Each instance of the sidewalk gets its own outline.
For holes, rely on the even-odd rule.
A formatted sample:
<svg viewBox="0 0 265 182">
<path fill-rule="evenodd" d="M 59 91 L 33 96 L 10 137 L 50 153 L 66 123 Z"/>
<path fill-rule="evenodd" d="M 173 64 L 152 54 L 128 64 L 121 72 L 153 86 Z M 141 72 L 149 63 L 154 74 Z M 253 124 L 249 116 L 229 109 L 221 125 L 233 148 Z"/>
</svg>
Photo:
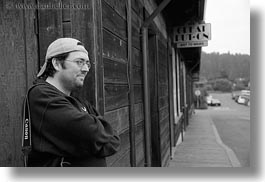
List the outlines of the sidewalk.
<svg viewBox="0 0 265 182">
<path fill-rule="evenodd" d="M 240 163 L 234 153 L 230 148 L 223 144 L 213 122 L 207 112 L 207 110 L 196 110 L 196 112 L 191 118 L 184 137 L 184 141 L 177 146 L 173 158 L 170 160 L 169 167 L 240 167 Z"/>
</svg>

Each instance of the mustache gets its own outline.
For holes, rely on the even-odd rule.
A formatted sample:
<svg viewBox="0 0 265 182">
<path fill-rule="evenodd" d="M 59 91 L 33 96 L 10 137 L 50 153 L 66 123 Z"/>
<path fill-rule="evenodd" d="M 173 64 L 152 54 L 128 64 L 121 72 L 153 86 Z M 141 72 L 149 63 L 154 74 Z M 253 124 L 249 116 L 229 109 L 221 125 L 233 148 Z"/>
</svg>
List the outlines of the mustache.
<svg viewBox="0 0 265 182">
<path fill-rule="evenodd" d="M 83 71 L 79 74 L 77 75 L 80 76 L 84 76 L 85 77 L 86 76 L 88 72 L 84 71 Z"/>
</svg>

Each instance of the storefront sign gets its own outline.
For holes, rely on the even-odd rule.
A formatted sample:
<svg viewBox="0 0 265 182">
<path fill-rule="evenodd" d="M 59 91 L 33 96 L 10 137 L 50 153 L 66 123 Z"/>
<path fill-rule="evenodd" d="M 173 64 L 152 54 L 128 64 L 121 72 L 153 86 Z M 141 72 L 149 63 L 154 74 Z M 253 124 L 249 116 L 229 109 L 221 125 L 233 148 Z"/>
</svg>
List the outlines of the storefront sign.
<svg viewBox="0 0 265 182">
<path fill-rule="evenodd" d="M 178 45 L 176 46 L 182 48 L 191 47 L 198 47 L 207 46 L 208 44 L 208 40 L 212 39 L 211 38 L 211 27 L 209 23 L 205 24 L 199 24 L 191 25 L 176 27 L 174 28 L 173 41 Z"/>
</svg>

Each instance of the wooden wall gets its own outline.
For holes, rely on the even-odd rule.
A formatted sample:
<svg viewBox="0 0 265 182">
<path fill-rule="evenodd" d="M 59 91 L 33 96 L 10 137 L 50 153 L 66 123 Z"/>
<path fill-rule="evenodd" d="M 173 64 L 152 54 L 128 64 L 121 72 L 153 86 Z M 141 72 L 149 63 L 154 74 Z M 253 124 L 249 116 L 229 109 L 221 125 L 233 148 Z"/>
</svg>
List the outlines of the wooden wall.
<svg viewBox="0 0 265 182">
<path fill-rule="evenodd" d="M 135 112 L 135 117 L 136 135 L 135 139 L 136 151 L 136 166 L 145 166 L 145 150 L 144 127 L 144 109 L 143 98 L 144 100 L 143 91 L 143 73 L 142 58 L 141 37 L 140 28 L 144 20 L 143 13 L 144 9 L 142 4 L 140 0 L 131 0 L 132 8 L 131 14 L 132 20 L 132 53 L 133 75 L 133 80 L 135 100 L 135 106 L 134 104 Z"/>
<path fill-rule="evenodd" d="M 169 85 L 168 63 L 169 59 L 168 58 L 167 41 L 165 40 L 160 36 L 160 38 L 158 42 L 158 77 L 158 108 L 159 116 L 160 132 L 161 160 L 161 164 L 162 166 L 166 165 L 167 161 L 169 160 L 170 152 L 170 130 L 169 109 L 170 109 L 169 102 L 169 89 L 168 91 Z"/>
<path fill-rule="evenodd" d="M 152 158 L 152 166 L 165 166 L 169 160 L 170 154 L 170 120 L 169 113 L 170 115 L 169 86 L 169 57 L 168 53 L 167 40 L 163 36 L 158 30 L 154 23 L 152 24 L 152 28 L 149 32 L 149 42 L 148 46 L 149 56 L 148 64 L 149 74 L 150 102 L 151 122 Z"/>
<path fill-rule="evenodd" d="M 34 30 L 34 21 L 35 15 L 33 10 L 25 11 L 13 9 L 9 9 L 5 7 L 7 0 L 5 0 L 0 3 L 0 58 L 1 67 L 0 65 L 0 88 L 1 92 L 0 97 L 0 113 L 1 117 L 0 122 L 0 166 L 22 166 L 21 149 L 21 115 L 22 111 L 21 107 L 24 96 L 28 87 L 33 80 L 33 75 L 36 75 L 37 61 L 37 42 Z M 21 3 L 23 0 L 15 0 L 14 3 Z"/>
<path fill-rule="evenodd" d="M 103 0 L 102 5 L 103 54 L 104 72 L 104 82 L 105 118 L 111 121 L 120 134 L 122 141 L 121 150 L 115 155 L 107 159 L 110 166 L 128 166 L 132 163 L 131 152 L 135 153 L 136 161 L 136 166 L 144 166 L 145 159 L 144 142 L 144 122 L 143 99 L 143 93 L 142 52 L 140 34 L 140 29 L 141 25 L 144 20 L 144 7 L 140 0 L 132 0 L 131 14 L 132 28 L 132 47 L 130 47 L 132 55 L 133 74 L 131 79 L 129 73 L 128 37 L 129 37 L 127 29 L 128 25 L 128 10 L 126 9 L 128 4 L 124 1 L 116 0 L 111 1 Z M 170 155 L 170 139 L 169 116 L 169 92 L 168 87 L 169 83 L 168 78 L 168 56 L 167 41 L 153 24 L 155 31 L 159 34 L 158 38 L 157 47 L 153 47 L 151 51 L 156 51 L 158 68 L 155 73 L 157 76 L 157 91 L 155 95 L 157 99 L 156 107 L 158 122 L 154 129 L 158 130 L 159 140 L 157 140 L 159 148 L 157 152 L 160 157 L 160 162 L 162 166 L 166 165 Z M 130 103 L 129 92 L 134 92 L 134 125 L 130 126 Z M 135 136 L 134 142 L 130 140 L 130 133 L 133 129 Z M 133 82 L 133 88 L 130 88 L 129 80 Z M 131 148 L 132 144 L 131 141 L 135 147 L 135 151 Z"/>
<path fill-rule="evenodd" d="M 144 156 L 144 145 L 143 102 L 142 63 L 141 49 L 140 46 L 140 28 L 142 20 L 141 14 L 137 13 L 142 11 L 142 7 L 138 1 L 133 1 L 131 9 L 132 25 L 132 47 L 128 47 L 128 33 L 127 29 L 128 25 L 128 5 L 125 0 L 107 1 L 102 1 L 103 47 L 104 79 L 105 118 L 111 122 L 119 132 L 122 141 L 121 150 L 115 155 L 109 158 L 107 163 L 111 166 L 130 166 L 132 162 L 131 153 L 135 153 L 136 166 L 144 166 L 145 159 Z M 133 125 L 130 125 L 130 107 L 134 108 Z M 129 61 L 132 61 L 133 75 L 129 76 Z M 130 140 L 130 134 L 131 130 L 134 130 L 135 137 L 133 141 Z M 129 93 L 134 92 L 134 101 L 130 102 Z M 128 49 L 131 49 L 132 59 L 128 61 Z M 130 147 L 135 144 L 135 149 Z M 129 104 L 134 102 L 133 106 Z M 130 80 L 133 83 L 129 83 Z"/>
</svg>

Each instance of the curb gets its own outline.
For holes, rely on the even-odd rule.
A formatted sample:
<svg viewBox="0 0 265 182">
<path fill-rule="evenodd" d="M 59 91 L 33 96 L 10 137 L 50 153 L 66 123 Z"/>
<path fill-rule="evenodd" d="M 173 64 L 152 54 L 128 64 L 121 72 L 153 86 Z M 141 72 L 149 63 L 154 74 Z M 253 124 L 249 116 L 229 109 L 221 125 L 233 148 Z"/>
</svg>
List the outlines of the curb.
<svg viewBox="0 0 265 182">
<path fill-rule="evenodd" d="M 241 167 L 241 165 L 233 150 L 223 143 L 215 126 L 212 120 L 210 118 L 210 123 L 213 129 L 217 143 L 222 147 L 223 147 L 226 152 L 229 159 L 231 163 L 232 167 Z"/>
</svg>

